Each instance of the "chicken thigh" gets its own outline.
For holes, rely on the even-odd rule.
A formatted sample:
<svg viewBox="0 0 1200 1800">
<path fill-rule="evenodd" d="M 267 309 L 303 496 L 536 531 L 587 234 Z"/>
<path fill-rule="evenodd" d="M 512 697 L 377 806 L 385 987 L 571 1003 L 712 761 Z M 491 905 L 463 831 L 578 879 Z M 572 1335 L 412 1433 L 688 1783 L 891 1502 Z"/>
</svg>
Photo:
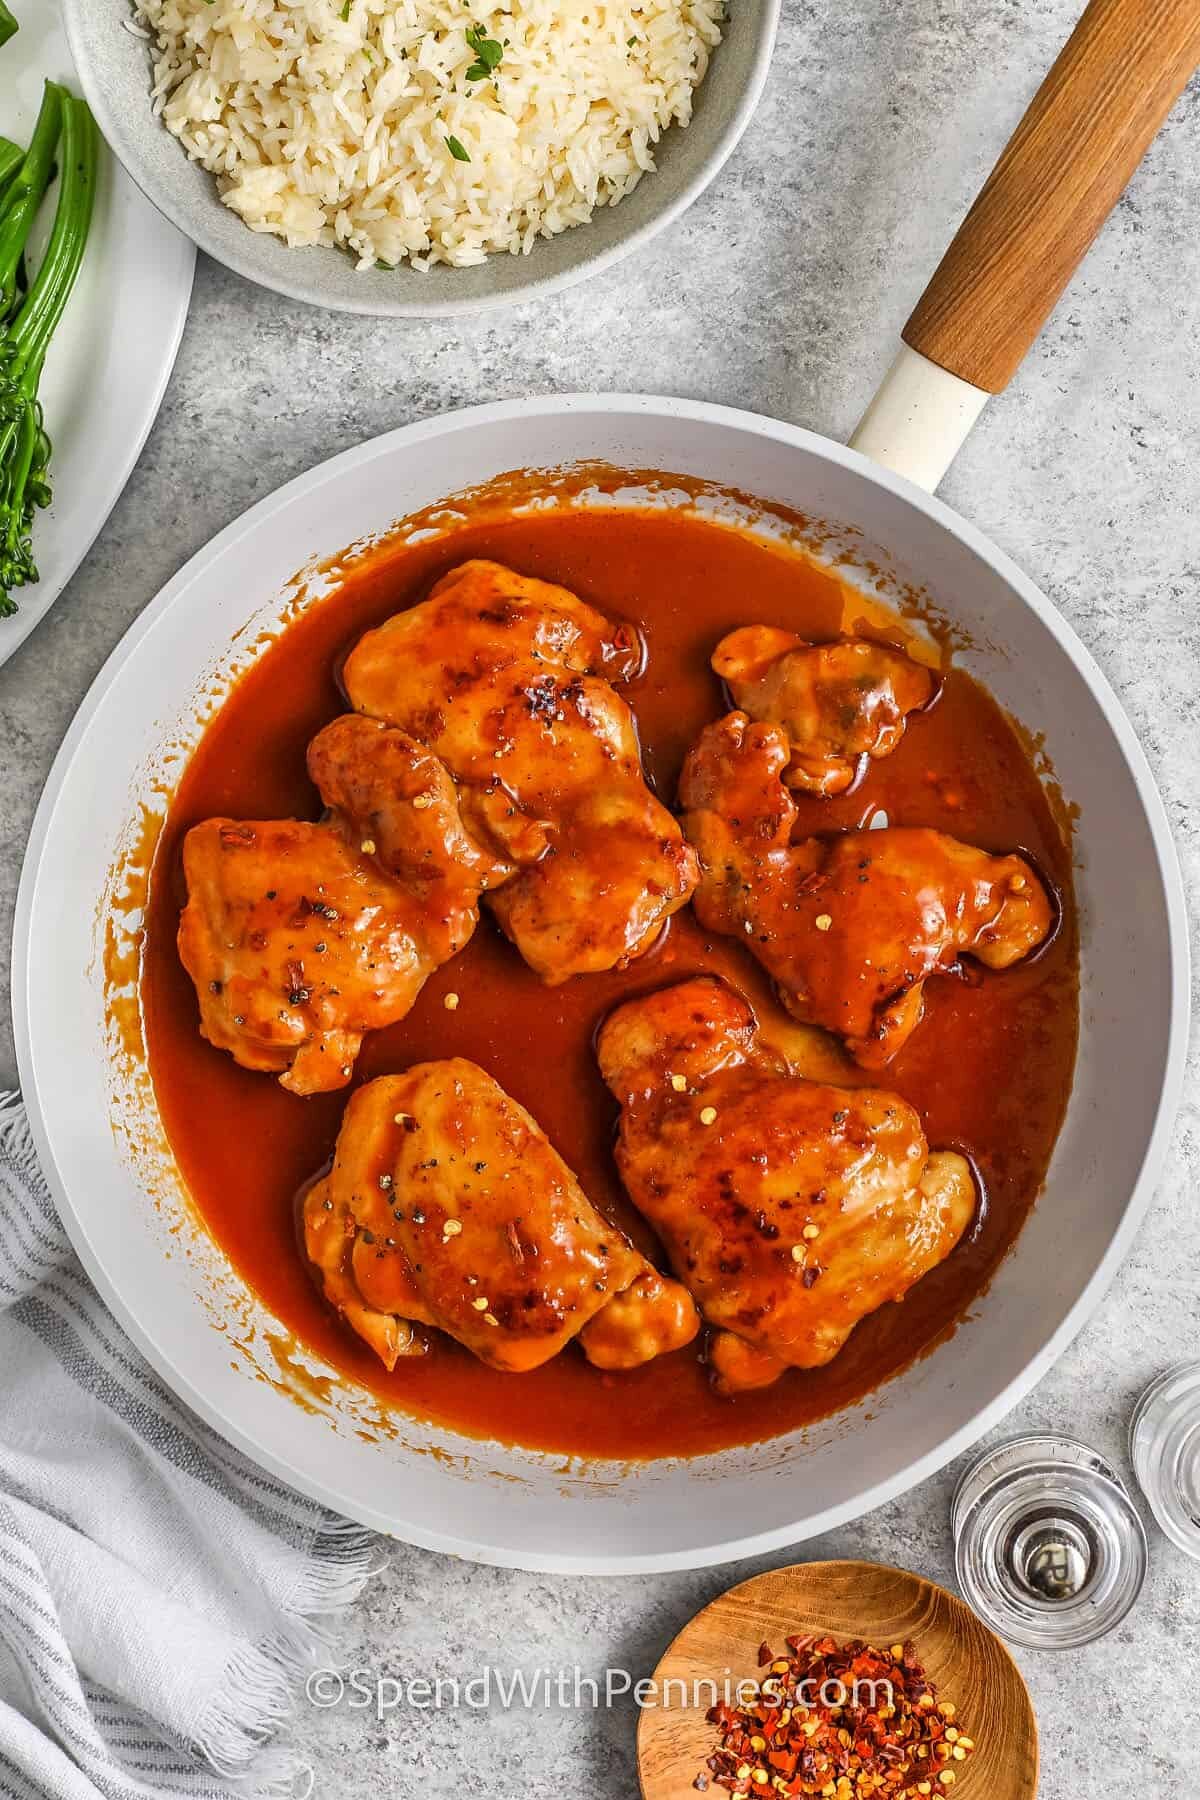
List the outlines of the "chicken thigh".
<svg viewBox="0 0 1200 1800">
<path fill-rule="evenodd" d="M 577 1335 L 588 1358 L 603 1368 L 628 1368 L 690 1342 L 700 1325 L 687 1289 L 657 1273 L 621 1233 L 602 1218 L 532 1117 L 473 1062 L 452 1059 L 414 1066 L 403 1074 L 378 1078 L 356 1091 L 347 1107 L 330 1172 L 309 1190 L 304 1203 L 304 1243 L 330 1301 L 391 1369 L 399 1357 L 425 1347 L 427 1340 L 413 1327 L 432 1326 L 450 1335 L 492 1368 L 517 1373 L 543 1365 Z"/>
<path fill-rule="evenodd" d="M 902 828 L 848 832 L 791 844 L 797 809 L 781 778 L 789 760 L 788 738 L 780 727 L 753 723 L 737 711 L 705 728 L 686 759 L 680 789 L 685 829 L 699 853 L 702 875 L 694 900 L 696 915 L 707 928 L 739 938 L 774 979 L 786 1007 L 799 1020 L 837 1033 L 860 1066 L 880 1069 L 895 1057 L 923 1017 L 923 985 L 930 976 L 952 970 L 965 953 L 993 969 L 1006 969 L 1044 943 L 1056 917 L 1050 895 L 1030 865 L 1019 855 L 994 856 L 934 830 Z"/>
<path fill-rule="evenodd" d="M 248 1069 L 279 1072 L 282 1085 L 299 1095 L 334 1089 L 347 1084 L 364 1034 L 405 1017 L 429 975 L 466 943 L 477 923 L 479 894 L 506 871 L 471 839 L 460 818 L 454 784 L 437 759 L 403 732 L 350 716 L 327 727 L 310 745 L 310 768 L 331 811 L 325 822 L 207 820 L 188 831 L 183 852 L 188 898 L 179 924 L 179 952 L 199 997 L 202 1035 Z"/>
<path fill-rule="evenodd" d="M 346 661 L 343 680 L 357 711 L 398 725 L 435 751 L 458 781 L 462 811 L 472 831 L 517 867 L 512 879 L 489 895 L 490 909 L 531 967 L 548 983 L 625 965 L 651 946 L 666 919 L 688 901 L 697 877 L 695 858 L 676 821 L 645 784 L 632 711 L 610 683 L 636 674 L 642 652 L 632 632 L 609 621 L 566 590 L 475 560 L 446 574 L 425 602 L 395 616 L 363 638 Z"/>
<path fill-rule="evenodd" d="M 816 1368 L 836 1356 L 858 1321 L 887 1301 L 896 1301 L 952 1251 L 972 1220 L 977 1199 L 969 1163 L 957 1153 L 930 1154 L 916 1111 L 896 1095 L 864 1088 L 847 1090 L 797 1078 L 778 1056 L 756 1043 L 757 1021 L 747 1002 L 715 977 L 698 977 L 624 1004 L 607 1019 L 597 1040 L 601 1072 L 622 1108 L 616 1159 L 630 1197 L 661 1236 L 675 1274 L 688 1287 L 707 1322 L 716 1329 L 708 1351 L 716 1383 L 725 1392 L 767 1385 L 789 1367 Z"/>
<path fill-rule="evenodd" d="M 716 647 L 710 665 L 727 684 L 735 705 L 754 720 L 780 725 L 789 739 L 791 759 L 784 776 L 787 786 L 830 797 L 851 788 L 862 759 L 891 755 L 903 737 L 908 714 L 929 704 L 936 687 L 931 672 L 894 647 L 852 636 L 817 645 L 793 633 L 761 625 L 731 631 Z"/>
</svg>

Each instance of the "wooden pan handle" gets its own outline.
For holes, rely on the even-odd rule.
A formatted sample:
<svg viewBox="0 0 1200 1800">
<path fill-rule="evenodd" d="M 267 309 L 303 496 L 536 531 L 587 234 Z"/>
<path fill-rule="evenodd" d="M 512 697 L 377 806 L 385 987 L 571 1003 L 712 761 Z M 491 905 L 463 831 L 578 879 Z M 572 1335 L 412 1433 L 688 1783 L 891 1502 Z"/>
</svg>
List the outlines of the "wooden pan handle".
<svg viewBox="0 0 1200 1800">
<path fill-rule="evenodd" d="M 961 227 L 903 331 L 904 342 L 931 361 L 979 389 L 997 393 L 1007 385 L 1200 59 L 1200 0 L 1092 0 Z"/>
</svg>

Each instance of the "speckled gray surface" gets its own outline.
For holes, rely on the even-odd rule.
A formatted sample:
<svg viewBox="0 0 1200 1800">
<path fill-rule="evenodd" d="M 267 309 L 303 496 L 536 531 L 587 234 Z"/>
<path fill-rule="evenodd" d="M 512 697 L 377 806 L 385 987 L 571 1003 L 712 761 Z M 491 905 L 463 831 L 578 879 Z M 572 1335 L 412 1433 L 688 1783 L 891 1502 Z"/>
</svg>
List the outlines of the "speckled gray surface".
<svg viewBox="0 0 1200 1800">
<path fill-rule="evenodd" d="M 0 676 L 6 802 L 0 822 L 0 929 L 7 940 L 20 859 L 40 786 L 75 705 L 118 635 L 186 557 L 255 498 L 332 453 L 387 428 L 471 401 L 581 387 L 682 393 L 757 408 L 841 437 L 853 427 L 923 279 L 1072 22 L 1077 0 L 785 0 L 785 23 L 765 104 L 729 167 L 687 218 L 631 263 L 558 300 L 465 324 L 394 324 L 322 315 L 271 297 L 201 261 L 192 316 L 162 415 L 123 499 L 66 596 Z M 1162 786 L 1193 898 L 1200 890 L 1200 838 L 1194 801 L 1200 768 L 1200 330 L 1200 94 L 1193 84 L 1017 383 L 988 412 L 942 491 L 1041 582 L 1094 652 L 1124 699 Z M 647 1670 L 693 1609 L 755 1565 L 630 1581 L 566 1580 L 472 1568 L 398 1546 L 381 1546 L 382 1571 L 350 1625 L 344 1663 L 406 1678 L 494 1664 Z M 1193 1691 L 1200 1632 L 1200 1569 L 1152 1531 L 1152 1574 L 1136 1613 L 1114 1639 L 1064 1658 L 1021 1654 L 1043 1728 L 1043 1800 L 1200 1793 L 1200 1734 Z M 629 1704 L 609 1710 L 518 1713 L 304 1710 L 297 1726 L 328 1800 L 546 1792 L 627 1796 L 636 1790 Z M 1068 1427 L 1122 1462 L 1131 1401 L 1153 1373 L 1196 1345 L 1200 1318 L 1200 1074 L 1194 1059 L 1166 1180 L 1140 1242 L 1090 1326 L 1006 1427 Z M 948 1581 L 951 1472 L 802 1552 L 882 1558 Z M 13 1068 L 6 1030 L 0 1076 Z"/>
</svg>

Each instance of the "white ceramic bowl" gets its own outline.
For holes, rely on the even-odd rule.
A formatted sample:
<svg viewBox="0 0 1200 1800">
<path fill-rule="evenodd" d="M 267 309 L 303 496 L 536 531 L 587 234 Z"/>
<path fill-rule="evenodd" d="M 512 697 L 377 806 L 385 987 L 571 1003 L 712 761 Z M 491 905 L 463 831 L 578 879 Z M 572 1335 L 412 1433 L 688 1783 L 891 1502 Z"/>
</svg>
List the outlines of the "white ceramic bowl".
<svg viewBox="0 0 1200 1800">
<path fill-rule="evenodd" d="M 863 1512 L 932 1472 L 994 1424 L 1047 1370 L 1099 1299 L 1150 1201 L 1179 1092 L 1187 1024 L 1187 947 L 1181 882 L 1161 805 L 1139 747 L 1102 674 L 1054 609 L 1002 554 L 938 501 L 842 447 L 763 417 L 673 400 L 575 397 L 484 407 L 402 430 L 339 457 L 260 503 L 190 562 L 132 628 L 99 676 L 63 744 L 37 815 L 18 899 L 13 999 L 21 1073 L 39 1151 L 74 1243 L 101 1292 L 166 1381 L 221 1432 L 277 1474 L 344 1513 L 415 1543 L 485 1561 L 543 1569 L 610 1572 L 692 1566 L 788 1544 Z M 1080 808 L 1077 875 L 1082 937 L 1082 1031 L 1074 1093 L 1044 1192 L 1013 1251 L 955 1336 L 852 1412 L 768 1443 L 706 1457 L 616 1469 L 471 1440 L 401 1419 L 389 1425 L 356 1389 L 334 1392 L 326 1404 L 301 1374 L 302 1406 L 291 1394 L 277 1329 L 191 1218 L 159 1129 L 144 1066 L 105 1030 L 105 928 L 136 929 L 136 898 L 109 883 L 142 805 L 162 812 L 162 789 L 198 734 L 197 716 L 265 625 L 276 619 L 299 560 L 327 555 L 444 495 L 522 463 L 547 468 L 581 459 L 690 474 L 761 496 L 861 531 L 860 552 L 919 585 L 983 647 L 966 659 L 1004 704 L 1044 738 L 1063 790 Z"/>
<path fill-rule="evenodd" d="M 437 267 L 423 275 L 410 269 L 357 271 L 350 256 L 331 248 L 290 249 L 274 236 L 252 232 L 218 197 L 214 178 L 192 161 L 151 111 L 149 45 L 124 28 L 132 18 L 131 0 L 62 0 L 70 44 L 82 88 L 107 142 L 148 198 L 209 255 L 247 278 L 280 293 L 326 308 L 382 316 L 434 317 L 464 315 L 548 295 L 607 268 L 677 218 L 715 177 L 746 129 L 767 78 L 781 0 L 736 0 L 695 102 L 694 116 L 686 130 L 670 129 L 656 148 L 657 166 L 619 206 L 599 208 L 589 223 L 538 243 L 528 256 L 493 255 L 485 264 L 467 269 Z"/>
</svg>

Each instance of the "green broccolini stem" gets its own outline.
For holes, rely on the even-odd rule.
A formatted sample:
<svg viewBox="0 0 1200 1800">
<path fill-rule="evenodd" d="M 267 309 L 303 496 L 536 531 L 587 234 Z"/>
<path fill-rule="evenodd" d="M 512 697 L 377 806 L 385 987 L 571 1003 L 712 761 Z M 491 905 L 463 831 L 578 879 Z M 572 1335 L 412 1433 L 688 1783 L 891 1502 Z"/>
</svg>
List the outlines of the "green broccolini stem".
<svg viewBox="0 0 1200 1800">
<path fill-rule="evenodd" d="M 65 90 L 60 90 L 62 129 L 60 190 L 50 238 L 43 260 L 7 337 L 16 350 L 10 373 L 28 391 L 28 374 L 34 371 L 34 387 L 48 343 L 61 318 L 82 261 L 94 204 L 99 134 L 86 104 Z"/>
<path fill-rule="evenodd" d="M 0 315 L 7 315 L 15 297 L 17 273 L 28 236 L 52 174 L 55 149 L 59 139 L 62 111 L 61 99 L 63 91 L 54 83 L 46 81 L 32 141 L 10 183 L 0 219 Z"/>
<path fill-rule="evenodd" d="M 25 528 L 25 494 L 33 464 L 38 438 L 38 425 L 35 406 L 27 405 L 22 408 L 17 425 L 15 454 L 9 472 L 7 485 L 10 498 L 8 522 L 5 534 L 5 547 L 10 555 L 18 550 Z"/>
<path fill-rule="evenodd" d="M 22 147 L 11 140 L 0 136 L 0 205 L 3 201 L 3 195 L 16 171 L 24 159 L 25 152 Z"/>
<path fill-rule="evenodd" d="M 0 215 L 4 211 L 13 178 L 25 159 L 25 152 L 19 144 L 12 144 L 7 137 L 0 137 Z"/>
</svg>

